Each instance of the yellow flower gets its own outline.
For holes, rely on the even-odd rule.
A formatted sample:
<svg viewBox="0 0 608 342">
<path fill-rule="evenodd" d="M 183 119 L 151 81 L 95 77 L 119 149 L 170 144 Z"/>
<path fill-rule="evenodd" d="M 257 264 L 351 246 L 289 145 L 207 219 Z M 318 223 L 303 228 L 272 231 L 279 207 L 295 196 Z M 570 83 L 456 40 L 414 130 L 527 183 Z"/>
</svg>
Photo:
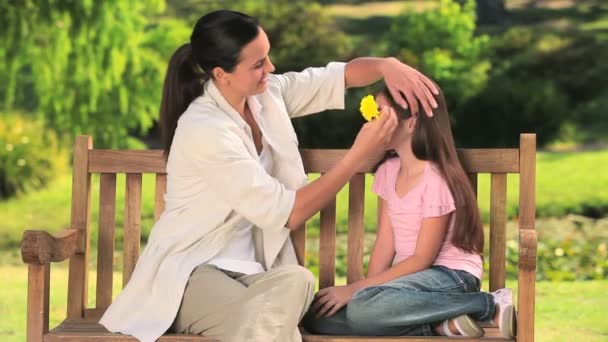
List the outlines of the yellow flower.
<svg viewBox="0 0 608 342">
<path fill-rule="evenodd" d="M 361 101 L 360 106 L 360 110 L 363 116 L 367 121 L 371 121 L 373 119 L 378 117 L 380 113 L 379 113 L 377 104 L 375 101 L 374 97 L 371 95 L 366 95 Z"/>
</svg>

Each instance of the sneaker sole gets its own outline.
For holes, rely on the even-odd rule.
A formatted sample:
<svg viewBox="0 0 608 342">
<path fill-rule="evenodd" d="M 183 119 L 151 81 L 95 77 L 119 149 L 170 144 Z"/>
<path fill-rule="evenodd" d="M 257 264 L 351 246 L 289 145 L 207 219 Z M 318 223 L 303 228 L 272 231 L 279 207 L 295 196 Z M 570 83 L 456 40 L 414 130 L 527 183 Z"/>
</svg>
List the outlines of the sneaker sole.
<svg viewBox="0 0 608 342">
<path fill-rule="evenodd" d="M 515 323 L 516 325 L 514 306 L 510 305 L 505 308 L 503 313 L 501 325 L 499 325 L 505 329 L 501 331 L 503 338 L 513 338 L 515 335 Z"/>
<path fill-rule="evenodd" d="M 482 337 L 485 333 L 483 329 L 479 327 L 479 326 L 471 317 L 467 315 L 463 315 L 455 319 L 455 323 L 462 332 L 468 337 Z"/>
</svg>

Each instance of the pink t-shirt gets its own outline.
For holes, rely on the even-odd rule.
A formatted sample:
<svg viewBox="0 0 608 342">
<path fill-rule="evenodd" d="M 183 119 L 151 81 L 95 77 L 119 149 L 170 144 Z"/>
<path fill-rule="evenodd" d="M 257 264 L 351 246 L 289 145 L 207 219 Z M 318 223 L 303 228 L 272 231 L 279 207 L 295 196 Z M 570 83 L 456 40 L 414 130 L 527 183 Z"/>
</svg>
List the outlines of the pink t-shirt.
<svg viewBox="0 0 608 342">
<path fill-rule="evenodd" d="M 398 157 L 387 160 L 381 165 L 376 172 L 372 190 L 387 202 L 388 215 L 393 228 L 394 239 L 396 255 L 393 264 L 400 262 L 414 254 L 417 240 L 423 218 L 443 216 L 455 211 L 454 200 L 447 184 L 441 175 L 437 167 L 432 162 L 427 162 L 421 180 L 409 192 L 402 197 L 398 196 L 396 192 L 396 182 L 401 163 Z M 433 264 L 443 266 L 454 269 L 467 271 L 481 280 L 483 275 L 483 270 L 481 256 L 477 254 L 464 251 L 451 243 L 455 215 L 452 215 L 447 233 L 438 255 Z"/>
</svg>

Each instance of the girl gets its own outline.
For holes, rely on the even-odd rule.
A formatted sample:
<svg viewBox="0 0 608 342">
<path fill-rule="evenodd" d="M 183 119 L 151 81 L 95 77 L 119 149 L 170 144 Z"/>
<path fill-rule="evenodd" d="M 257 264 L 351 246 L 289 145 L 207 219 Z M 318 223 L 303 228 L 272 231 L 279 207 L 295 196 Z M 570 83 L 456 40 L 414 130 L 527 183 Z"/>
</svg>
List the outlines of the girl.
<svg viewBox="0 0 608 342">
<path fill-rule="evenodd" d="M 270 44 L 267 35 L 254 18 L 242 13 L 222 10 L 203 15 L 196 23 L 189 42 L 178 48 L 169 62 L 161 104 L 161 124 L 167 157 L 167 188 L 165 210 L 152 230 L 147 244 L 126 287 L 104 314 L 100 323 L 110 331 L 130 334 L 143 341 L 154 341 L 168 329 L 178 333 L 201 334 L 220 341 L 301 341 L 298 325 L 314 296 L 314 278 L 310 272 L 297 264 L 289 232 L 298 227 L 333 198 L 365 160 L 377 154 L 376 145 L 385 146 L 390 140 L 397 124 L 396 114 L 384 109 L 384 118 L 363 126 L 350 151 L 337 165 L 311 184 L 307 183 L 291 118 L 310 114 L 333 108 L 343 108 L 345 88 L 364 86 L 383 78 L 392 90 L 408 99 L 418 99 L 427 112 L 435 102 L 431 93 L 436 91 L 432 82 L 418 72 L 393 58 L 360 58 L 347 63 L 330 63 L 325 67 L 276 75 L 269 56 Z M 408 101 L 415 112 L 417 103 Z"/>
<path fill-rule="evenodd" d="M 380 108 L 392 108 L 398 113 L 399 123 L 389 147 L 391 151 L 376 171 L 373 190 L 381 198 L 376 242 L 370 259 L 367 278 L 349 285 L 326 288 L 318 292 L 304 323 L 308 330 L 315 333 L 343 335 L 435 335 L 481 337 L 484 332 L 475 321 L 491 320 L 497 324 L 502 335 L 510 339 L 515 333 L 515 317 L 510 289 L 502 289 L 490 294 L 479 291 L 482 278 L 482 256 L 484 238 L 475 195 L 457 156 L 443 95 L 437 96 L 439 106 L 432 117 L 412 115 L 398 107 L 386 88 L 376 97 Z"/>
</svg>

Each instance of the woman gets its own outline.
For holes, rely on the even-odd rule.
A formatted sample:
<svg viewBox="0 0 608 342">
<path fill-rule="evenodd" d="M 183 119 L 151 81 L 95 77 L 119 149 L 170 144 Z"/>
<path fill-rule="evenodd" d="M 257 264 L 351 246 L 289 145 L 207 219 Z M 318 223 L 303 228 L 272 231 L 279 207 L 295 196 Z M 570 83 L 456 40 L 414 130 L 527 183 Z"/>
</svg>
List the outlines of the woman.
<svg viewBox="0 0 608 342">
<path fill-rule="evenodd" d="M 223 341 L 301 341 L 297 326 L 314 296 L 314 277 L 305 268 L 298 266 L 289 234 L 329 202 L 365 161 L 389 142 L 398 121 L 393 111 L 385 109 L 381 118 L 363 126 L 351 149 L 335 167 L 308 185 L 299 153 L 296 135 L 289 119 L 333 108 L 343 108 L 345 88 L 363 86 L 384 78 L 402 106 L 409 102 L 412 111 L 417 111 L 416 98 L 429 114 L 435 103 L 432 94 L 436 89 L 432 82 L 418 72 L 394 59 L 362 58 L 346 63 L 329 63 L 325 68 L 310 68 L 298 73 L 273 75 L 274 68 L 268 56 L 270 45 L 264 31 L 254 19 L 242 13 L 222 10 L 210 13 L 198 19 L 189 43 L 182 46 L 172 56 L 166 76 L 161 107 L 161 120 L 167 155 L 167 178 L 166 209 L 155 225 L 128 284 L 99 321 L 109 330 L 130 334 L 144 341 L 153 341 L 170 328 L 177 333 L 200 334 Z"/>
</svg>

